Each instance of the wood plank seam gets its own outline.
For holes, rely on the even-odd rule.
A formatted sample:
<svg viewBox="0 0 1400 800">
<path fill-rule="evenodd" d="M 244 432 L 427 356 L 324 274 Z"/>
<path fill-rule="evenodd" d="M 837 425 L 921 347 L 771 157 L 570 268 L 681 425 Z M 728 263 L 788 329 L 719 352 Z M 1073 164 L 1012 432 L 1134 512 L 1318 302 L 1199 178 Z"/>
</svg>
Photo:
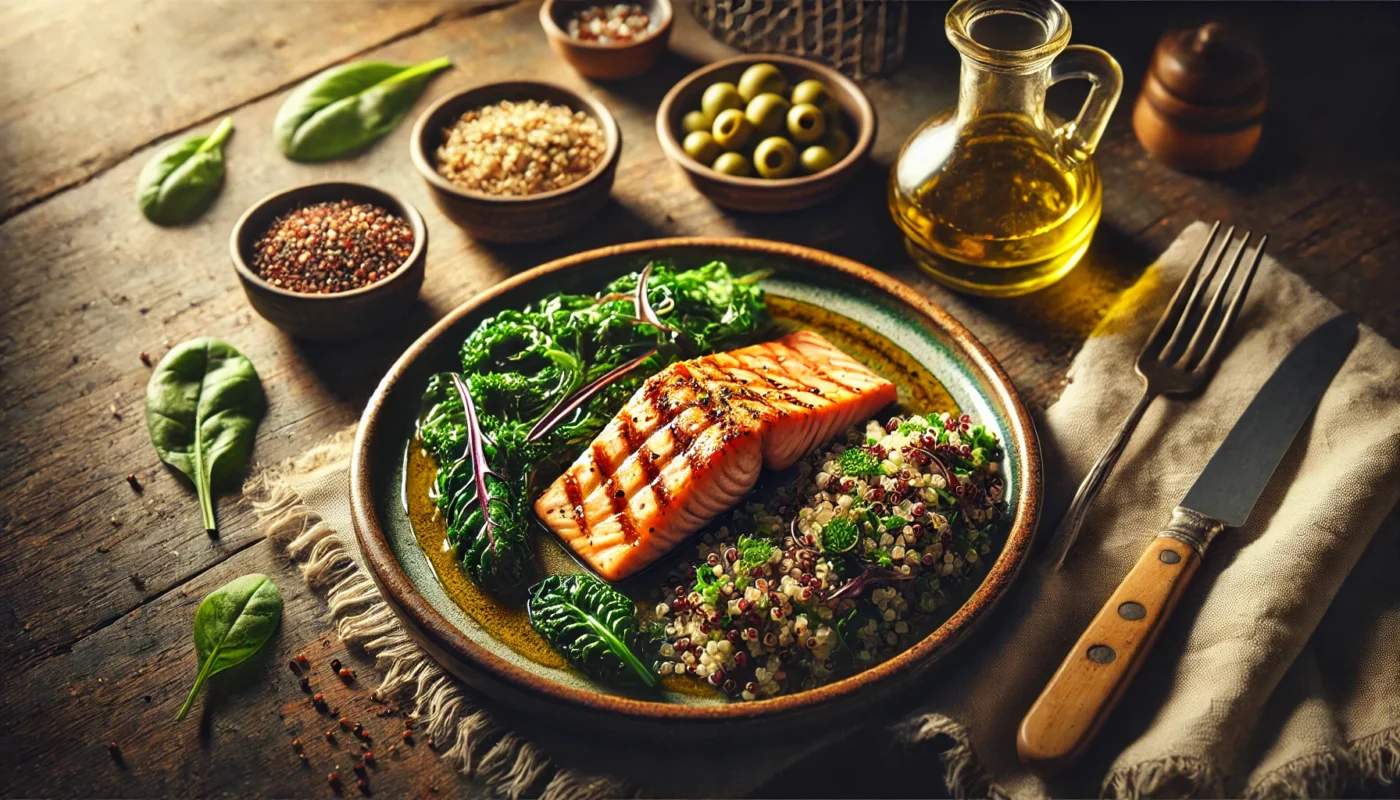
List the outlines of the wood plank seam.
<svg viewBox="0 0 1400 800">
<path fill-rule="evenodd" d="M 182 577 L 178 582 L 173 583 L 164 590 L 144 597 L 140 602 L 96 623 L 77 633 L 74 637 L 67 641 L 51 645 L 39 651 L 18 659 L 13 667 L 18 673 L 23 673 L 39 666 L 50 659 L 70 652 L 77 642 L 96 634 L 116 623 L 128 615 L 182 588 L 210 570 L 216 568 L 229 559 L 267 540 L 267 536 L 258 536 L 221 554 L 219 558 Z"/>
<path fill-rule="evenodd" d="M 0 217 L 0 225 L 57 196 L 83 186 L 114 168 L 119 166 L 137 154 L 180 135 L 208 125 L 212 122 L 275 95 L 285 92 L 325 69 L 362 58 L 372 52 L 413 37 L 451 20 L 469 16 L 486 11 L 490 7 L 469 7 L 455 12 L 438 14 L 421 24 L 407 28 L 385 39 L 374 42 L 339 60 L 324 64 L 316 69 L 296 76 L 273 88 L 206 116 L 181 129 L 152 138 L 111 159 L 109 163 L 78 180 L 55 188 L 16 207 Z"/>
</svg>

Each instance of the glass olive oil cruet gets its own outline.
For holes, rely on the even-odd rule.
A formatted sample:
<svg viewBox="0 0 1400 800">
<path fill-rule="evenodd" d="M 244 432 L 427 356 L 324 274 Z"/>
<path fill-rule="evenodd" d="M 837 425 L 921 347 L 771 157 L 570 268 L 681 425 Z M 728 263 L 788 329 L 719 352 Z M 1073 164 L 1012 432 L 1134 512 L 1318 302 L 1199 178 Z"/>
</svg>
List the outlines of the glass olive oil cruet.
<svg viewBox="0 0 1400 800">
<path fill-rule="evenodd" d="M 1018 296 L 1047 286 L 1064 276 L 1083 256 L 1102 212 L 1102 186 L 1091 158 L 1119 96 L 1123 77 L 1116 61 L 1101 49 L 1068 43 L 1072 29 L 1065 9 L 1054 0 L 959 0 L 946 15 L 947 37 L 962 55 L 958 105 L 930 118 L 907 140 L 892 171 L 889 192 L 891 210 L 913 258 L 936 279 L 956 290 L 990 296 Z M 1043 109 L 1048 86 L 1072 78 L 1088 79 L 1092 88 L 1076 120 L 1066 123 Z"/>
</svg>

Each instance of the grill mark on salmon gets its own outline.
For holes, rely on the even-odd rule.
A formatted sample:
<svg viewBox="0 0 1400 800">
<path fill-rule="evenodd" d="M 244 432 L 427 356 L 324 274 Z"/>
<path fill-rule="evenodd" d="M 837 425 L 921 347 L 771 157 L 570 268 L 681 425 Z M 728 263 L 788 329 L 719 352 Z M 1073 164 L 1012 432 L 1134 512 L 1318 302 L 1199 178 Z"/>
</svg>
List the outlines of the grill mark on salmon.
<svg viewBox="0 0 1400 800">
<path fill-rule="evenodd" d="M 776 341 L 671 365 L 649 378 L 591 445 L 536 502 L 536 513 L 581 559 L 607 580 L 621 580 L 665 554 L 721 513 L 737 504 L 754 486 L 763 467 L 782 469 L 895 399 L 895 388 L 815 333 L 800 332 Z"/>
<path fill-rule="evenodd" d="M 577 479 L 572 472 L 566 472 L 561 478 L 569 505 L 572 510 L 575 523 L 582 534 L 586 537 L 590 537 L 590 527 L 582 506 L 583 500 L 580 488 Z"/>
</svg>

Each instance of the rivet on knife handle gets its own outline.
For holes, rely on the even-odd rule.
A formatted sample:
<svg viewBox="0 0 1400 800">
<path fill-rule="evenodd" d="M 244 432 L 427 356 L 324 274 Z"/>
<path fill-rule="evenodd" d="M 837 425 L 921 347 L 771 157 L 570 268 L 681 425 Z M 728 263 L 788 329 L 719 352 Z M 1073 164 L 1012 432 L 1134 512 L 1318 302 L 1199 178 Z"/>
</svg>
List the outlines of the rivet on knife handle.
<svg viewBox="0 0 1400 800">
<path fill-rule="evenodd" d="M 1041 772 L 1056 772 L 1067 768 L 1083 753 L 1132 680 L 1197 569 L 1207 544 L 1223 528 L 1223 524 L 1185 508 L 1176 508 L 1170 524 L 1154 540 L 1083 633 L 1021 723 L 1016 744 L 1022 761 Z"/>
</svg>

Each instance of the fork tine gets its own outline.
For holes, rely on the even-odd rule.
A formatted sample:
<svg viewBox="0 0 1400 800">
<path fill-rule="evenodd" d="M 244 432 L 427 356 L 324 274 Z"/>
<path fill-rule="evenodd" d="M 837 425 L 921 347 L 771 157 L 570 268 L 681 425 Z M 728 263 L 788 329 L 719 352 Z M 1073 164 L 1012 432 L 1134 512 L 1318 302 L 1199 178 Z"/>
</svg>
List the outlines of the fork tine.
<svg viewBox="0 0 1400 800">
<path fill-rule="evenodd" d="M 1166 335 L 1168 326 L 1175 320 L 1180 319 L 1186 306 L 1188 287 L 1194 286 L 1196 279 L 1212 249 L 1222 223 L 1217 220 L 1214 224 L 1193 265 L 1178 286 L 1169 305 L 1163 313 L 1143 347 L 1140 357 L 1152 354 L 1159 354 L 1162 350 L 1162 340 Z"/>
<path fill-rule="evenodd" d="M 1211 284 L 1228 250 L 1235 231 L 1235 226 L 1230 226 L 1209 268 L 1201 279 L 1196 282 L 1185 306 L 1181 311 L 1172 335 L 1160 352 L 1160 359 L 1165 362 L 1172 362 L 1175 358 L 1174 353 L 1178 352 L 1180 341 L 1185 334 L 1187 325 L 1190 320 L 1192 310 L 1198 307 L 1198 300 Z"/>
<path fill-rule="evenodd" d="M 1180 369 L 1190 369 L 1207 345 L 1208 337 L 1213 334 L 1216 315 L 1220 308 L 1252 236 L 1252 232 L 1246 232 L 1204 311 L 1186 349 L 1176 364 Z"/>
<path fill-rule="evenodd" d="M 1226 310 L 1224 317 L 1210 345 L 1197 368 L 1208 371 L 1213 369 L 1214 363 L 1220 355 L 1222 344 L 1240 312 L 1262 258 L 1263 253 L 1268 241 L 1268 236 L 1264 235 L 1257 246 L 1251 262 L 1245 271 L 1238 289 Z"/>
</svg>

